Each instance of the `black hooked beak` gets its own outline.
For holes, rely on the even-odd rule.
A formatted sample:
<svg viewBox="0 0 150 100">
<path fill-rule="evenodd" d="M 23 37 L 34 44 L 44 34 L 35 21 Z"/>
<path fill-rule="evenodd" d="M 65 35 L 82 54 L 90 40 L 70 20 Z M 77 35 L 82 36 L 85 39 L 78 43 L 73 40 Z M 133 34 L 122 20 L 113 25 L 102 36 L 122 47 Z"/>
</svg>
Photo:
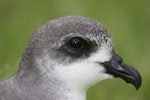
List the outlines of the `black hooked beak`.
<svg viewBox="0 0 150 100">
<path fill-rule="evenodd" d="M 142 80 L 139 72 L 134 68 L 128 65 L 122 63 L 122 61 L 121 57 L 120 57 L 116 54 L 114 54 L 110 60 L 110 61 L 102 63 L 105 67 L 106 68 L 106 72 L 113 75 L 115 77 L 119 77 L 126 81 L 128 83 L 130 83 L 134 85 L 136 89 L 140 89 L 139 88 L 141 85 Z"/>
</svg>

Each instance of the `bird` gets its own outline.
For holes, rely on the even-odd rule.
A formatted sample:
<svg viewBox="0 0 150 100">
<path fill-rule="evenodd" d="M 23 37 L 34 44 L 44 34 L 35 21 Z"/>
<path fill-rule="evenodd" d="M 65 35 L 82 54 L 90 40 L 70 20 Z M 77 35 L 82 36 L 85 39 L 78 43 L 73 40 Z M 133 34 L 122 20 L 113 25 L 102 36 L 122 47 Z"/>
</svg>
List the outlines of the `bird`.
<svg viewBox="0 0 150 100">
<path fill-rule="evenodd" d="M 41 26 L 33 33 L 32 37 L 29 41 L 27 46 L 23 54 L 19 64 L 19 67 L 15 75 L 1 82 L 0 83 L 0 100 L 86 100 L 86 93 L 88 88 L 101 81 L 107 79 L 115 78 L 119 78 L 123 79 L 127 83 L 131 83 L 136 89 L 140 88 L 142 81 L 141 75 L 135 68 L 130 65 L 124 64 L 122 59 L 115 51 L 112 39 L 107 29 L 99 22 L 93 19 L 86 17 L 75 15 L 71 15 L 69 16 L 61 17 L 49 21 L 45 24 Z"/>
</svg>

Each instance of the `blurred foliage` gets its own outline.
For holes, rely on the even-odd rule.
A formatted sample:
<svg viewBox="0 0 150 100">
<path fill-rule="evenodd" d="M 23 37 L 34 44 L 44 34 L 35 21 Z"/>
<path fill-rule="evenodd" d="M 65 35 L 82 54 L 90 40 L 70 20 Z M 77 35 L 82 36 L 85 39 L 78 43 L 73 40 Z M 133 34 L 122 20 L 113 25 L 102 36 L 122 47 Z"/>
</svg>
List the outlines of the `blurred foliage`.
<svg viewBox="0 0 150 100">
<path fill-rule="evenodd" d="M 108 29 L 112 36 L 114 41 L 116 52 L 120 54 L 125 62 L 134 66 L 139 70 L 141 74 L 143 79 L 143 83 L 140 89 L 137 91 L 130 85 L 128 85 L 120 79 L 106 80 L 102 82 L 97 84 L 89 89 L 87 97 L 88 100 L 149 100 L 150 98 L 149 92 L 150 92 L 149 86 L 150 82 L 149 75 L 150 75 L 149 71 L 150 61 L 150 38 L 150 0 L 0 0 L 0 80 L 3 80 L 12 76 L 17 71 L 18 67 L 19 60 L 26 46 L 29 39 L 34 31 L 41 25 L 45 23 L 49 20 L 63 16 L 72 15 L 79 15 L 86 16 L 99 21 Z"/>
</svg>

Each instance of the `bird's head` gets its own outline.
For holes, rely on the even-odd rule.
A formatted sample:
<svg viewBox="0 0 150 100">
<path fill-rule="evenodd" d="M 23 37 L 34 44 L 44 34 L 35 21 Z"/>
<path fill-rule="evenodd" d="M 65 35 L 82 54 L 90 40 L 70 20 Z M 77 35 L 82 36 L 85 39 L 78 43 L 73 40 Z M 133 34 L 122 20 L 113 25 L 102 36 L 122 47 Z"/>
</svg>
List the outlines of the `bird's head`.
<svg viewBox="0 0 150 100">
<path fill-rule="evenodd" d="M 84 89 L 102 80 L 115 77 L 120 77 L 128 83 L 132 84 L 138 89 L 141 84 L 141 77 L 138 71 L 132 67 L 129 66 L 123 63 L 121 58 L 115 52 L 110 34 L 108 32 L 103 26 L 96 21 L 92 20 L 88 18 L 77 16 L 67 16 L 69 17 L 64 17 L 54 20 L 53 20 L 42 26 L 37 30 L 30 41 L 28 46 L 25 52 L 26 56 L 22 59 L 27 59 L 33 58 L 31 63 L 27 63 L 35 66 L 49 77 L 52 77 L 56 79 L 61 82 L 68 87 L 73 89 L 84 88 Z"/>
</svg>

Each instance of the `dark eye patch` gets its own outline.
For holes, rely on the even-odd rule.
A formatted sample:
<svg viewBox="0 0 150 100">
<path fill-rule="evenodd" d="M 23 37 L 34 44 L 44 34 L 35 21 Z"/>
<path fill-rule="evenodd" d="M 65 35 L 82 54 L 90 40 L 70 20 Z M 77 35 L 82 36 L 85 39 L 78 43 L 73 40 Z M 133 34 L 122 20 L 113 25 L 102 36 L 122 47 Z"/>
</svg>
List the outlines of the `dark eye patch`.
<svg viewBox="0 0 150 100">
<path fill-rule="evenodd" d="M 87 39 L 80 37 L 67 37 L 60 49 L 62 52 L 63 53 L 72 57 L 85 57 L 89 56 L 92 52 L 96 50 L 96 46 L 97 47 L 95 42 L 91 41 L 88 39 Z"/>
</svg>

